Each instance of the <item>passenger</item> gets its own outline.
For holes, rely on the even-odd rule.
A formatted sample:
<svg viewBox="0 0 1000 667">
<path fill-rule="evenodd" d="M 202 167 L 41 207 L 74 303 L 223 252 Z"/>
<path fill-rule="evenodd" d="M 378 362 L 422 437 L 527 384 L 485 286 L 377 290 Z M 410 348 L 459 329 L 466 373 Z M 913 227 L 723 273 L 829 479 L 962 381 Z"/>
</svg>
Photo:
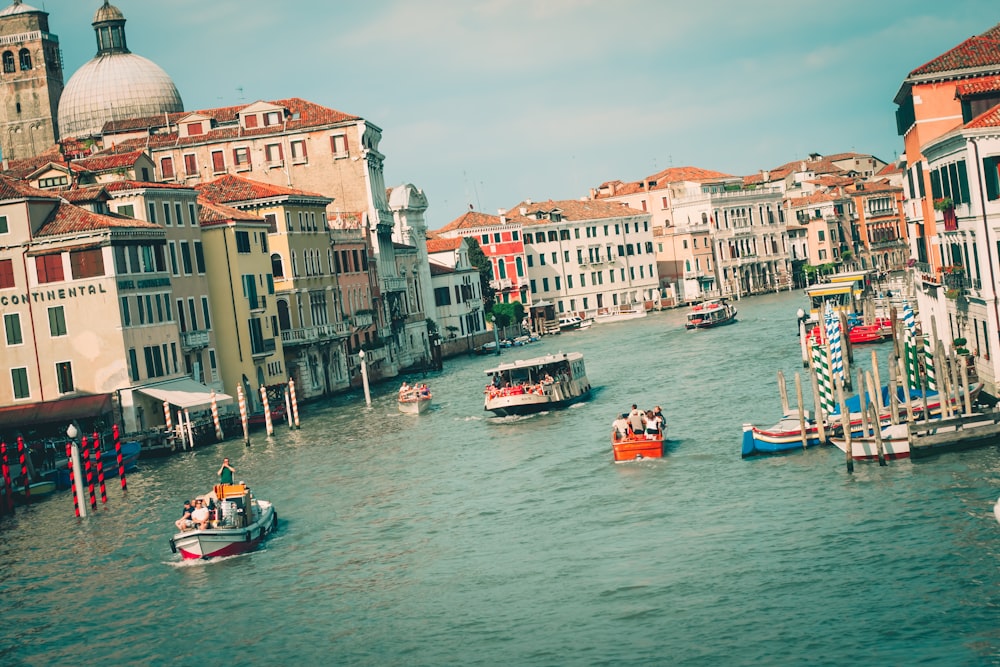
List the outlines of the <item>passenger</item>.
<svg viewBox="0 0 1000 667">
<path fill-rule="evenodd" d="M 628 416 L 628 419 L 633 433 L 639 435 L 643 434 L 645 430 L 646 417 L 644 412 L 637 408 L 637 404 L 633 404 L 632 409 Z"/>
<path fill-rule="evenodd" d="M 194 508 L 192 500 L 185 500 L 182 512 L 182 517 L 175 522 L 175 524 L 180 531 L 186 530 L 191 520 L 191 514 Z"/>
<path fill-rule="evenodd" d="M 654 415 L 659 420 L 658 429 L 662 432 L 665 427 L 666 423 L 665 416 L 663 415 L 661 407 L 657 405 L 655 406 L 653 411 Z"/>
<path fill-rule="evenodd" d="M 195 507 L 190 516 L 191 521 L 198 530 L 203 530 L 207 528 L 210 515 L 210 511 L 202 499 L 195 499 Z"/>
<path fill-rule="evenodd" d="M 224 458 L 222 464 L 217 473 L 221 484 L 233 484 L 235 469 L 230 465 L 229 458 Z"/>
<path fill-rule="evenodd" d="M 546 373 L 545 377 L 544 377 L 542 382 L 545 384 L 552 384 L 554 383 L 554 379 L 551 375 L 551 374 Z"/>
<path fill-rule="evenodd" d="M 619 417 L 614 420 L 612 424 L 613 428 L 612 437 L 616 440 L 620 440 L 625 438 L 628 436 L 630 428 L 628 420 L 628 413 L 622 413 Z"/>
<path fill-rule="evenodd" d="M 646 429 L 645 433 L 646 439 L 651 440 L 659 439 L 660 428 L 659 427 L 660 422 L 652 410 L 646 411 Z"/>
</svg>

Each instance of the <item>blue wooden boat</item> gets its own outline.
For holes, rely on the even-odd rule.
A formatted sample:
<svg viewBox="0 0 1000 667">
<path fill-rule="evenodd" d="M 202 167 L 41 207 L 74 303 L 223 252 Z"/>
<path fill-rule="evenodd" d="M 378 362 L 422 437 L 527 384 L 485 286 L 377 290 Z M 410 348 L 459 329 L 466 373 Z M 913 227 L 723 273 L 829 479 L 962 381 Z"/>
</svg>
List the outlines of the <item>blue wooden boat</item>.
<svg viewBox="0 0 1000 667">
<path fill-rule="evenodd" d="M 133 441 L 121 443 L 124 470 L 128 472 L 135 469 L 141 450 L 141 442 Z M 101 460 L 105 479 L 118 477 L 119 471 L 116 451 L 112 448 L 102 453 Z M 59 467 L 56 471 L 54 480 L 58 489 L 71 489 L 69 469 L 65 465 Z M 92 469 L 96 478 L 96 469 L 92 464 Z"/>
</svg>

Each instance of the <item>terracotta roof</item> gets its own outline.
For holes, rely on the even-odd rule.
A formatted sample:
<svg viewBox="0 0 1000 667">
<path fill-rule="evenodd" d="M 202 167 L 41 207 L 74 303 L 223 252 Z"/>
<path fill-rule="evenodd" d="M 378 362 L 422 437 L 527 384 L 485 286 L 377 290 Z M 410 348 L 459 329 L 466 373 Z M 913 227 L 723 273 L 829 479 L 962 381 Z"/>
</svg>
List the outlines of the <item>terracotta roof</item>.
<svg viewBox="0 0 1000 667">
<path fill-rule="evenodd" d="M 997 105 L 969 121 L 964 127 L 969 128 L 983 128 L 1000 127 L 1000 105 Z"/>
<path fill-rule="evenodd" d="M 888 164 L 878 171 L 876 175 L 886 175 L 898 173 L 902 173 L 905 171 L 902 166 L 898 160 Z"/>
<path fill-rule="evenodd" d="M 193 191 L 195 187 L 180 184 L 127 180 L 114 181 L 102 184 L 104 188 L 110 192 L 119 192 L 142 189 L 188 190 Z"/>
<path fill-rule="evenodd" d="M 147 129 L 165 128 L 168 122 L 173 126 L 182 118 L 195 114 L 210 117 L 216 125 L 202 134 L 191 136 L 180 136 L 177 130 L 166 133 L 151 134 L 147 137 L 126 140 L 119 143 L 119 149 L 138 149 L 144 147 L 159 148 L 203 143 L 232 138 L 262 136 L 305 130 L 359 120 L 360 117 L 326 107 L 298 98 L 289 98 L 264 102 L 286 109 L 286 116 L 281 124 L 264 127 L 248 128 L 241 127 L 238 122 L 238 113 L 256 103 L 234 106 L 183 112 L 145 118 L 105 123 L 104 132 L 110 134 L 120 131 L 132 131 Z"/>
<path fill-rule="evenodd" d="M 433 238 L 427 240 L 427 252 L 430 254 L 443 252 L 454 251 L 460 247 L 464 240 L 462 237 L 457 237 L 453 238 Z"/>
<path fill-rule="evenodd" d="M 453 268 L 439 264 L 433 261 L 429 261 L 430 272 L 432 276 L 436 275 L 440 275 L 451 274 L 457 272 Z"/>
<path fill-rule="evenodd" d="M 539 225 L 552 224 L 553 221 L 545 217 L 540 219 L 534 216 L 539 213 L 544 214 L 559 210 L 563 221 L 581 221 L 607 219 L 636 215 L 648 215 L 636 209 L 631 208 L 620 202 L 608 202 L 596 200 L 548 200 L 544 202 L 522 202 L 508 210 L 508 219 L 526 225 Z M 525 209 L 527 215 L 520 215 L 521 208 Z"/>
<path fill-rule="evenodd" d="M 850 185 L 854 183 L 854 179 L 848 176 L 840 176 L 830 175 L 828 176 L 823 176 L 807 181 L 809 183 L 815 184 L 824 187 L 830 188 L 840 186 Z"/>
<path fill-rule="evenodd" d="M 910 72 L 909 77 L 960 71 L 968 69 L 995 66 L 1000 67 L 1000 23 L 980 35 L 971 37 L 948 51 Z"/>
<path fill-rule="evenodd" d="M 58 193 L 49 192 L 37 189 L 19 180 L 5 176 L 0 176 L 0 201 L 21 199 L 26 198 L 38 198 L 56 200 L 60 198 Z"/>
<path fill-rule="evenodd" d="M 264 224 L 269 224 L 263 218 L 241 210 L 213 202 L 201 195 L 198 198 L 199 206 L 199 224 L 203 227 L 228 224 L 230 222 L 252 222 Z"/>
<path fill-rule="evenodd" d="M 243 178 L 232 174 L 228 174 L 208 183 L 197 184 L 193 187 L 198 190 L 208 199 L 220 203 L 246 202 L 256 200 L 283 197 L 313 197 L 332 202 L 333 199 L 322 195 L 288 187 L 280 186 Z"/>
<path fill-rule="evenodd" d="M 501 225 L 501 217 L 473 211 L 468 211 L 435 232 L 438 233 L 463 229 L 467 229 L 487 227 Z"/>
<path fill-rule="evenodd" d="M 98 172 L 111 170 L 134 166 L 139 157 L 143 155 L 143 151 L 130 151 L 122 153 L 101 153 L 91 157 L 74 160 L 71 164 L 77 167 L 93 172 Z"/>
<path fill-rule="evenodd" d="M 955 94 L 957 98 L 971 97 L 982 94 L 1000 92 L 1000 75 L 996 75 L 968 81 L 964 81 L 957 84 Z"/>
<path fill-rule="evenodd" d="M 67 203 L 61 203 L 49 218 L 36 233 L 36 237 L 57 235 L 73 233 L 99 231 L 114 228 L 127 229 L 164 230 L 160 225 L 136 219 L 115 217 L 97 214 L 80 207 Z"/>
<path fill-rule="evenodd" d="M 358 211 L 340 211 L 333 217 L 328 217 L 328 224 L 331 229 L 362 229 L 365 224 L 365 216 L 364 212 Z"/>
<path fill-rule="evenodd" d="M 789 198 L 788 201 L 789 206 L 794 207 L 811 205 L 812 204 L 827 203 L 831 202 L 838 198 L 837 196 L 826 192 L 815 192 L 804 196 L 795 198 Z"/>
<path fill-rule="evenodd" d="M 688 181 L 700 182 L 701 181 L 728 178 L 732 178 L 732 175 L 721 172 L 690 166 L 685 166 L 681 167 L 671 167 L 644 178 L 645 182 L 656 181 L 658 187 L 666 183 L 674 183 Z"/>
<path fill-rule="evenodd" d="M 111 198 L 103 186 L 88 187 L 76 188 L 59 191 L 59 195 L 68 202 L 73 203 L 100 201 L 106 201 Z"/>
</svg>

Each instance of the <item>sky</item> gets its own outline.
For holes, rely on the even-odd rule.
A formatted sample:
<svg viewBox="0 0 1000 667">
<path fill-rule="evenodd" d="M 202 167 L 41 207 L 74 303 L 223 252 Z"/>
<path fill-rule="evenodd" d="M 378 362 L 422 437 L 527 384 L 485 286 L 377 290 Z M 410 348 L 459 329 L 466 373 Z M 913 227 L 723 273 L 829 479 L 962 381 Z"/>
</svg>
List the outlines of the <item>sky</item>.
<svg viewBox="0 0 1000 667">
<path fill-rule="evenodd" d="M 909 72 L 1000 21 L 996 0 L 777 1 L 571 0 L 157 0 L 115 0 L 125 16 L 129 49 L 159 64 L 173 79 L 188 111 L 297 96 L 363 118 L 381 128 L 386 186 L 412 183 L 428 197 L 427 225 L 436 230 L 471 208 L 491 214 L 525 200 L 576 199 L 609 180 L 635 181 L 670 166 L 695 166 L 743 176 L 819 153 L 860 152 L 891 162 L 904 148 L 895 128 L 893 99 Z M 59 36 L 67 77 L 97 53 L 91 21 L 102 0 L 26 0 L 49 13 L 50 31 Z"/>
</svg>

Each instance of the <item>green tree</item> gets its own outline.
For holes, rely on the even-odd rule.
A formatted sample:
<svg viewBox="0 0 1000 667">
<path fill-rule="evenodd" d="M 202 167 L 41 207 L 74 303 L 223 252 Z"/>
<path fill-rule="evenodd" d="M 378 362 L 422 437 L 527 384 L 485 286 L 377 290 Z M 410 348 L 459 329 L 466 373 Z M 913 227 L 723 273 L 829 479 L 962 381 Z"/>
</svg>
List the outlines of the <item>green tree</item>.
<svg viewBox="0 0 1000 667">
<path fill-rule="evenodd" d="M 492 265 L 490 260 L 483 252 L 477 239 L 469 238 L 469 258 L 472 265 L 478 268 L 480 276 L 481 293 L 482 293 L 484 312 L 490 312 L 493 306 L 496 302 L 496 296 L 494 288 L 489 283 L 494 280 Z"/>
</svg>

